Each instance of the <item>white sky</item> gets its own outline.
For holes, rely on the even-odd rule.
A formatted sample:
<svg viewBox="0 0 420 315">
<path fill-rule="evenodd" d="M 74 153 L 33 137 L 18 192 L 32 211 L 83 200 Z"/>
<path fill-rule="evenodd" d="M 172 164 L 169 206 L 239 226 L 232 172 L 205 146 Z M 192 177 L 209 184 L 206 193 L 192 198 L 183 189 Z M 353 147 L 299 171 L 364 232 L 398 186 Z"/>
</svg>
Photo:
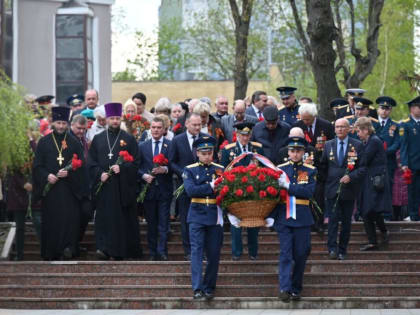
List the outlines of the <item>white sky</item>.
<svg viewBox="0 0 420 315">
<path fill-rule="evenodd" d="M 114 28 L 120 32 L 113 35 L 112 60 L 112 72 L 123 71 L 126 67 L 126 61 L 128 58 L 132 58 L 136 55 L 135 51 L 136 47 L 134 39 L 134 35 L 136 31 L 141 31 L 146 34 L 152 34 L 153 30 L 157 28 L 158 24 L 158 9 L 162 0 L 116 0 L 113 6 L 113 12 L 118 12 L 122 11 L 125 17 L 122 21 L 124 31 L 121 30 L 121 24 Z"/>
</svg>

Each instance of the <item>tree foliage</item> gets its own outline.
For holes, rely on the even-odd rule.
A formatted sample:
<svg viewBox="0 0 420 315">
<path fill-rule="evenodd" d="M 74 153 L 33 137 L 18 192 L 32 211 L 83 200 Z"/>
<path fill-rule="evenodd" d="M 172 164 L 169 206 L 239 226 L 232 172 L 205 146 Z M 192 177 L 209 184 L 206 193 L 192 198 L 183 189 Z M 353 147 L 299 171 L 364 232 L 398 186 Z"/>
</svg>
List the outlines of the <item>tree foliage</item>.
<svg viewBox="0 0 420 315">
<path fill-rule="evenodd" d="M 30 109 L 28 108 L 23 99 L 23 89 L 15 84 L 1 71 L 0 75 L 0 157 L 1 173 L 6 169 L 21 169 L 30 160 L 31 152 L 28 137 L 28 132 L 30 125 L 33 120 L 33 116 Z"/>
</svg>

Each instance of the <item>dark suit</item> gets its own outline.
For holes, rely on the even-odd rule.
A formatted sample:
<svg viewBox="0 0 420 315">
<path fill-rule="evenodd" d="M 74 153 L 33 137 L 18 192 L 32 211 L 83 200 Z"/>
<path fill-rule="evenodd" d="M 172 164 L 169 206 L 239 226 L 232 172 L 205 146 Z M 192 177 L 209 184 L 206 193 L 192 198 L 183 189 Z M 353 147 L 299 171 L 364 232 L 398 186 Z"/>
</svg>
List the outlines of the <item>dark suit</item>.
<svg viewBox="0 0 420 315">
<path fill-rule="evenodd" d="M 173 138 L 170 148 L 169 153 L 169 161 L 171 169 L 178 177 L 178 188 L 182 183 L 182 175 L 185 167 L 196 162 L 196 157 L 191 149 L 186 131 Z M 190 199 L 184 191 L 179 197 L 177 201 L 178 205 L 179 212 L 181 225 L 181 229 L 183 246 L 185 255 L 190 255 L 190 243 L 187 220 L 188 211 L 190 204 Z M 200 133 L 196 138 L 205 134 Z"/>
<path fill-rule="evenodd" d="M 281 122 L 279 121 L 275 130 L 272 131 L 267 129 L 264 120 L 255 125 L 253 129 L 252 134 L 251 140 L 261 143 L 263 146 L 264 155 L 269 159 L 275 164 L 279 164 L 277 160 L 278 158 L 278 151 L 283 147 L 287 145 L 288 138 L 290 127 L 287 123 Z"/>
<path fill-rule="evenodd" d="M 225 138 L 229 143 L 233 142 L 233 133 L 235 129 L 233 126 L 236 121 L 235 122 L 235 117 L 232 113 L 232 115 L 226 115 L 222 117 L 220 121 L 222 130 L 224 134 Z M 258 121 L 258 120 L 255 116 L 245 115 L 245 117 L 243 121 L 250 122 L 254 123 L 255 125 Z"/>
<path fill-rule="evenodd" d="M 149 251 L 151 257 L 163 256 L 167 256 L 167 239 L 169 219 L 169 213 L 173 190 L 172 181 L 172 174 L 170 171 L 170 166 L 168 166 L 168 173 L 156 175 L 154 180 L 149 186 L 143 204 L 144 205 L 148 229 L 147 235 Z M 141 177 L 145 174 L 151 174 L 151 171 L 155 166 L 153 162 L 155 143 L 154 138 L 144 142 L 139 145 L 140 164 L 138 172 L 142 187 L 147 184 Z M 168 157 L 171 142 L 163 137 L 163 142 L 160 151 L 165 157 Z"/>
<path fill-rule="evenodd" d="M 223 228 L 218 221 L 219 217 L 218 208 L 215 202 L 216 195 L 210 184 L 212 180 L 216 177 L 216 171 L 223 171 L 223 166 L 213 163 L 206 165 L 199 163 L 195 163 L 186 167 L 183 175 L 185 190 L 189 197 L 192 198 L 188 215 L 189 230 L 191 238 L 191 275 L 192 287 L 194 291 L 200 290 L 206 293 L 211 293 L 215 290 L 219 264 L 220 256 L 220 252 L 223 242 Z M 207 257 L 207 264 L 204 279 L 202 274 L 203 256 L 204 250 Z M 206 200 L 212 203 L 203 202 Z"/>
<path fill-rule="evenodd" d="M 325 188 L 326 210 L 326 215 L 329 216 L 328 233 L 328 250 L 345 255 L 350 237 L 351 221 L 355 200 L 357 199 L 359 191 L 359 187 L 365 175 L 366 168 L 361 165 L 362 143 L 355 139 L 348 137 L 348 144 L 345 149 L 345 153 L 342 166 L 338 164 L 337 143 L 337 138 L 329 141 L 325 145 L 320 165 L 320 173 L 326 174 Z M 333 208 L 336 201 L 339 184 L 340 179 L 346 174 L 348 160 L 350 151 L 355 152 L 357 158 L 354 169 L 349 174 L 351 181 L 347 185 L 343 183 L 336 209 L 333 212 Z M 342 224 L 338 249 L 337 248 L 337 243 L 338 221 L 341 219 Z"/>
<path fill-rule="evenodd" d="M 248 107 L 247 106 L 245 113 L 247 115 L 252 116 L 256 118 L 257 118 L 257 120 L 259 119 L 259 115 L 257 114 L 252 106 L 252 105 Z M 261 117 L 262 115 L 263 109 L 262 111 L 261 109 Z"/>
</svg>

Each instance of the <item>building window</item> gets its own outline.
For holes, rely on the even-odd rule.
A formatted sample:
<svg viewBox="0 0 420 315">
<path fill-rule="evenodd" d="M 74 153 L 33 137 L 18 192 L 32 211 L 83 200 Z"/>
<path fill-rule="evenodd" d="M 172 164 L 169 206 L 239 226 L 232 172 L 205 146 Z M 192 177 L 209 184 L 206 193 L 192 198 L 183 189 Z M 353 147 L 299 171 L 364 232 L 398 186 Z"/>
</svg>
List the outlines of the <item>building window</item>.
<svg viewBox="0 0 420 315">
<path fill-rule="evenodd" d="M 7 75 L 11 78 L 13 71 L 13 0 L 0 0 L 0 65 Z"/>
<path fill-rule="evenodd" d="M 64 104 L 69 96 L 76 94 L 84 94 L 84 91 L 93 87 L 92 39 L 92 18 L 87 15 L 61 14 L 56 16 L 56 102 L 60 104 Z"/>
</svg>

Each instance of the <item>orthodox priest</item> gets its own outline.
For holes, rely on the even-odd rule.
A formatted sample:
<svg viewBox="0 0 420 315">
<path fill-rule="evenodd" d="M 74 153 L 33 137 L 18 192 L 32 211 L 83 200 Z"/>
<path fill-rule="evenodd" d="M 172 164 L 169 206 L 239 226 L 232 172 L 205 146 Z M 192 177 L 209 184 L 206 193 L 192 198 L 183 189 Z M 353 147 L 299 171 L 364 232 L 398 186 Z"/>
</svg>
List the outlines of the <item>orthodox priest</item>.
<svg viewBox="0 0 420 315">
<path fill-rule="evenodd" d="M 118 260 L 129 258 L 139 258 L 141 254 L 138 217 L 136 200 L 137 194 L 137 173 L 139 166 L 138 146 L 134 137 L 120 128 L 122 111 L 122 103 L 110 103 L 105 105 L 105 110 L 108 129 L 95 136 L 90 147 L 88 158 L 88 165 L 96 207 L 95 228 L 97 255 L 100 259 L 107 259 L 112 258 Z M 127 151 L 133 158 L 132 162 L 117 163 L 120 151 Z"/>
<path fill-rule="evenodd" d="M 69 259 L 78 255 L 79 227 L 80 221 L 78 208 L 80 200 L 88 194 L 88 182 L 86 177 L 85 166 L 82 148 L 75 138 L 67 132 L 70 113 L 70 108 L 64 107 L 52 107 L 52 120 L 53 132 L 41 138 L 36 149 L 33 167 L 34 192 L 33 199 L 33 204 L 42 199 L 41 257 L 46 260 Z M 64 168 L 72 162 L 73 154 L 77 154 L 78 159 L 82 160 L 82 168 L 68 171 Z M 48 182 L 49 190 L 45 189 Z"/>
</svg>

